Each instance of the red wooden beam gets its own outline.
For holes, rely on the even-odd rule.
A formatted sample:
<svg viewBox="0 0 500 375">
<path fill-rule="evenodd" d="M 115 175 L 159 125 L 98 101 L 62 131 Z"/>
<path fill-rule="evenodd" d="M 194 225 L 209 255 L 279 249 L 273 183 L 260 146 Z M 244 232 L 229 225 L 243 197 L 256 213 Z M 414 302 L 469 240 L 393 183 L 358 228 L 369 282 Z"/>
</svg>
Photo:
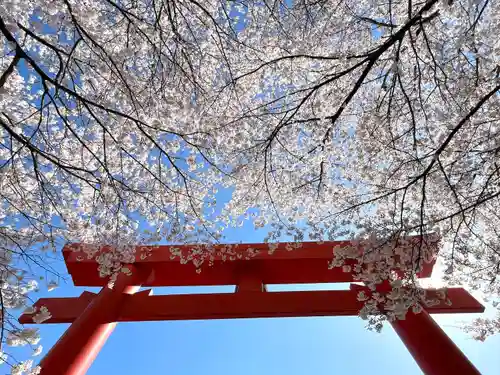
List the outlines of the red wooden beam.
<svg viewBox="0 0 500 375">
<path fill-rule="evenodd" d="M 363 304 L 357 300 L 357 292 L 353 290 L 281 292 L 244 291 L 237 293 L 212 294 L 163 295 L 152 296 L 149 290 L 127 296 L 117 317 L 117 321 L 148 321 L 171 320 L 216 319 L 282 317 L 335 316 L 357 315 Z M 35 306 L 46 306 L 53 316 L 44 323 L 71 323 L 83 312 L 92 299 L 90 292 L 85 292 L 79 298 L 45 298 L 38 301 Z M 429 313 L 476 313 L 483 312 L 484 308 L 478 301 L 462 288 L 449 288 L 448 296 L 452 302 L 451 307 L 444 303 L 426 308 Z M 20 322 L 24 324 L 32 323 L 32 316 L 24 313 L 20 318 Z M 428 295 L 433 295 L 431 290 Z"/>
<path fill-rule="evenodd" d="M 264 284 L 309 283 L 344 282 L 355 281 L 350 273 L 343 272 L 341 268 L 328 269 L 328 263 L 333 259 L 333 251 L 335 247 L 351 246 L 349 241 L 331 241 L 322 243 L 312 242 L 304 242 L 301 247 L 290 251 L 286 249 L 296 244 L 279 243 L 273 254 L 269 254 L 269 245 L 261 243 L 257 244 L 235 244 L 231 250 L 237 260 L 230 260 L 230 255 L 224 262 L 222 254 L 228 245 L 214 245 L 212 250 L 215 255 L 213 265 L 208 265 L 208 260 L 201 266 L 202 272 L 196 273 L 193 263 L 181 264 L 178 257 L 172 258 L 172 249 L 176 247 L 182 254 L 188 254 L 193 245 L 143 246 L 137 246 L 135 265 L 142 268 L 146 267 L 153 271 L 153 276 L 142 285 L 147 286 L 182 286 L 205 285 L 237 285 L 241 267 L 244 262 L 251 262 L 253 268 L 258 274 Z M 106 284 L 106 280 L 100 277 L 97 271 L 97 264 L 79 249 L 80 244 L 73 244 L 64 246 L 63 253 L 68 270 L 72 277 L 75 286 L 102 286 Z M 418 275 L 421 278 L 431 276 L 434 263 L 430 263 L 425 265 Z M 248 260 L 244 259 L 250 248 L 257 254 Z M 419 241 L 420 236 L 410 238 L 415 241 Z M 102 251 L 106 251 L 110 249 L 104 247 Z"/>
<path fill-rule="evenodd" d="M 33 306 L 37 309 L 43 306 L 47 307 L 47 308 L 52 315 L 52 318 L 44 322 L 51 323 L 63 323 L 72 322 L 83 313 L 83 312 L 95 298 L 96 294 L 85 290 L 79 297 L 67 297 L 45 298 L 39 299 Z M 19 318 L 19 323 L 26 324 L 33 323 L 32 318 L 32 314 L 23 313 Z"/>
</svg>

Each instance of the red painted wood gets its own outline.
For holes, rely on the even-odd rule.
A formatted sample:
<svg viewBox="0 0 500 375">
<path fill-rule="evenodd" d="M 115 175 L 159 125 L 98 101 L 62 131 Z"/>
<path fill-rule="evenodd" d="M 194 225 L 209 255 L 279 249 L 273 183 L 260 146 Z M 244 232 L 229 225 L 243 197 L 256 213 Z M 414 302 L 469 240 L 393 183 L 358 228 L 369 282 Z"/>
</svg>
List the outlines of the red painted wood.
<svg viewBox="0 0 500 375">
<path fill-rule="evenodd" d="M 286 243 L 278 244 L 278 248 L 270 256 L 268 244 L 237 244 L 233 249 L 234 253 L 244 258 L 249 248 L 255 249 L 259 253 L 249 260 L 240 259 L 223 261 L 220 255 L 215 256 L 214 266 L 209 266 L 207 260 L 201 267 L 203 272 L 195 273 L 195 267 L 191 262 L 187 264 L 181 264 L 178 258 L 171 259 L 171 248 L 177 248 L 186 255 L 193 245 L 175 245 L 150 247 L 138 246 L 135 265 L 142 267 L 146 266 L 153 270 L 154 276 L 145 282 L 143 286 L 183 286 L 206 285 L 233 285 L 238 283 L 239 272 L 241 265 L 250 262 L 264 284 L 309 283 L 348 282 L 354 281 L 351 273 L 344 273 L 341 268 L 328 269 L 328 263 L 333 259 L 333 249 L 337 246 L 341 247 L 350 245 L 350 241 L 332 241 L 323 243 L 311 242 L 304 242 L 301 247 L 288 252 Z M 81 286 L 101 286 L 105 285 L 105 280 L 98 275 L 96 261 L 87 257 L 82 251 L 75 251 L 80 245 L 71 243 L 62 250 L 68 270 L 72 277 L 74 285 Z M 434 263 L 428 263 L 418 275 L 421 278 L 430 276 Z M 214 245 L 214 253 L 221 253 L 226 245 Z M 420 237 L 411 237 L 417 242 Z M 150 256 L 140 256 L 150 252 Z M 103 247 L 103 251 L 110 250 Z"/>
<path fill-rule="evenodd" d="M 484 312 L 484 306 L 471 295 L 463 288 L 446 288 L 447 297 L 453 303 L 449 305 L 443 302 L 438 305 L 424 307 L 431 313 L 479 313 Z M 350 284 L 350 290 L 358 292 L 362 290 L 366 292 L 366 296 L 371 294 L 370 288 L 357 284 Z M 429 299 L 433 299 L 437 298 L 437 293 L 436 289 L 426 289 L 426 292 Z M 386 283 L 380 284 L 381 288 L 377 291 L 383 294 L 390 291 L 390 285 Z"/>
<path fill-rule="evenodd" d="M 73 322 L 77 317 L 81 315 L 97 295 L 94 293 L 85 291 L 78 297 L 69 297 L 47 298 L 41 298 L 33 305 L 36 309 L 45 306 L 52 315 L 50 319 L 43 322 L 44 323 L 64 323 Z M 19 322 L 22 324 L 33 324 L 33 314 L 29 314 L 23 313 L 19 318 Z"/>
<path fill-rule="evenodd" d="M 137 281 L 137 272 L 131 277 L 121 273 L 118 278 L 113 289 L 104 287 L 99 294 L 92 298 L 92 302 L 77 317 L 68 329 L 42 360 L 39 364 L 41 368 L 40 375 L 81 375 L 85 374 L 116 325 L 116 318 L 124 300 L 124 297 L 135 292 L 139 287 L 133 286 Z M 74 308 L 67 304 L 60 305 L 64 315 Z M 81 305 L 89 297 L 88 293 L 84 298 L 78 298 L 76 302 Z M 133 265 L 128 268 L 134 269 Z"/>
<path fill-rule="evenodd" d="M 238 274 L 238 278 L 235 290 L 236 293 L 257 292 L 266 292 L 268 287 L 263 283 L 258 270 L 253 269 L 251 262 L 247 262 L 243 264 L 239 270 Z"/>
<path fill-rule="evenodd" d="M 334 247 L 349 246 L 347 241 L 322 243 L 305 243 L 298 249 L 287 251 L 287 244 L 279 244 L 273 255 L 268 254 L 268 244 L 255 244 L 237 245 L 233 250 L 241 260 L 224 262 L 219 253 L 211 267 L 203 264 L 201 274 L 194 272 L 194 265 L 181 265 L 179 259 L 171 258 L 171 246 L 160 246 L 145 257 L 145 248 L 138 247 L 136 263 L 129 268 L 143 270 L 149 277 L 140 277 L 136 271 L 133 279 L 121 273 L 114 289 L 103 288 L 99 294 L 84 292 L 79 298 L 56 298 L 39 300 L 35 306 L 46 306 L 53 316 L 46 323 L 73 322 L 71 326 L 41 362 L 42 375 L 84 375 L 118 321 L 176 320 L 347 315 L 357 315 L 363 304 L 357 300 L 357 292 L 365 286 L 353 285 L 351 290 L 337 291 L 277 292 L 271 293 L 265 292 L 265 284 L 276 283 L 314 283 L 352 281 L 352 275 L 339 269 L 328 270 L 327 265 L 332 257 Z M 448 289 L 448 296 L 452 303 L 426 307 L 426 311 L 419 314 L 407 313 L 407 320 L 392 322 L 393 326 L 423 371 L 431 375 L 459 374 L 466 375 L 479 374 L 474 367 L 432 319 L 428 313 L 447 313 L 482 312 L 485 308 L 462 288 Z M 98 277 L 97 264 L 82 253 L 74 250 L 76 245 L 70 245 L 63 250 L 66 263 L 75 285 L 104 285 L 107 281 Z M 191 285 L 237 285 L 236 293 L 230 294 L 172 295 L 152 296 L 151 289 L 132 295 L 139 287 L 130 286 L 138 281 L 137 276 L 146 285 L 152 286 Z M 419 277 L 430 277 L 434 263 L 429 263 L 421 270 Z M 243 260 L 249 247 L 257 250 L 257 255 L 250 260 Z M 21 323 L 32 323 L 32 316 L 24 313 L 20 318 Z M 186 254 L 191 247 L 182 245 L 179 250 Z M 221 252 L 225 245 L 218 245 L 215 250 Z"/>
<path fill-rule="evenodd" d="M 391 323 L 393 327 L 425 375 L 480 375 L 480 373 L 475 367 L 446 334 L 425 310 L 418 314 L 408 313 L 405 320 L 397 320 Z"/>
<path fill-rule="evenodd" d="M 114 319 L 118 321 L 147 321 L 170 320 L 212 319 L 247 318 L 325 316 L 357 315 L 362 305 L 357 299 L 357 292 L 353 290 L 282 292 L 263 292 L 257 289 L 250 289 L 239 293 L 213 294 L 165 295 L 151 296 L 149 290 L 132 295 L 126 297 L 121 310 Z M 40 299 L 36 305 L 46 305 L 53 317 L 45 323 L 66 323 L 73 322 L 83 311 L 85 307 L 81 298 Z M 484 307 L 463 288 L 449 288 L 448 295 L 453 303 L 450 307 L 444 303 L 436 306 L 427 307 L 428 313 L 478 313 L 484 311 Z M 20 317 L 20 323 L 32 323 L 31 315 L 25 314 Z"/>
</svg>

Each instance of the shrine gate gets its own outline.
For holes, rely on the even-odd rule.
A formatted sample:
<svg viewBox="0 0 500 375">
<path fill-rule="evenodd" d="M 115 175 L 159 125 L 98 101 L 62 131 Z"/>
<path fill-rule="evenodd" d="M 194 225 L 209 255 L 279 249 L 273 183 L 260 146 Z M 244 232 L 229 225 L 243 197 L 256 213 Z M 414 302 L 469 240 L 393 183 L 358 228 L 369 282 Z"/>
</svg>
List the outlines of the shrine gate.
<svg viewBox="0 0 500 375">
<path fill-rule="evenodd" d="M 349 246 L 349 241 L 310 243 L 304 242 L 300 248 L 288 252 L 286 243 L 279 244 L 272 255 L 268 254 L 269 244 L 240 244 L 232 249 L 240 254 L 245 254 L 251 247 L 259 252 L 249 260 L 224 261 L 220 258 L 216 258 L 213 265 L 203 265 L 202 273 L 197 273 L 193 264 L 181 264 L 178 259 L 171 259 L 171 246 L 158 246 L 147 256 L 139 256 L 149 248 L 137 246 L 136 263 L 125 265 L 132 274 L 120 273 L 112 290 L 107 287 L 107 280 L 99 277 L 96 261 L 90 259 L 74 245 L 68 245 L 62 250 L 66 264 L 75 286 L 102 286 L 101 291 L 97 294 L 85 291 L 77 298 L 41 298 L 34 307 L 46 306 L 53 317 L 43 323 L 73 323 L 40 362 L 42 375 L 84 375 L 118 322 L 206 319 L 326 316 L 356 316 L 364 304 L 357 299 L 358 290 L 366 287 L 351 283 L 351 290 L 319 291 L 268 292 L 265 284 L 354 282 L 353 276 L 339 268 L 328 269 L 328 263 L 332 258 L 332 249 L 336 246 Z M 438 305 L 427 307 L 419 314 L 408 312 L 405 320 L 397 320 L 390 323 L 424 373 L 431 375 L 471 375 L 480 373 L 428 314 L 451 313 L 476 313 L 484 311 L 484 307 L 463 288 L 449 288 L 447 294 L 452 303 L 451 307 L 443 302 Z M 152 295 L 151 288 L 138 292 L 140 287 L 175 286 L 199 286 L 203 285 L 236 285 L 235 293 L 168 295 Z M 419 278 L 431 277 L 433 264 L 427 264 L 418 274 Z M 22 324 L 34 323 L 32 314 L 23 314 L 19 320 Z M 182 251 L 188 252 L 190 246 L 174 246 Z"/>
</svg>

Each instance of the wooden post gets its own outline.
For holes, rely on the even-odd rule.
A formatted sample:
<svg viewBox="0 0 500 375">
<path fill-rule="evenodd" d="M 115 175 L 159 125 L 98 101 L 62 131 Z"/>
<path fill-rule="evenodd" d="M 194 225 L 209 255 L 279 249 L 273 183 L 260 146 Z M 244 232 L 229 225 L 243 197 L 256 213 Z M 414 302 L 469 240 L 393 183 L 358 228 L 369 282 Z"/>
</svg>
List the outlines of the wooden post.
<svg viewBox="0 0 500 375">
<path fill-rule="evenodd" d="M 469 375 L 480 375 L 480 373 L 468 359 L 425 310 L 417 314 L 410 311 L 407 314 L 405 320 L 396 320 L 391 323 L 393 327 L 425 375 L 448 375 L 452 374 Z"/>
<path fill-rule="evenodd" d="M 41 375 L 81 375 L 85 374 L 116 325 L 115 319 L 119 312 L 124 296 L 135 293 L 140 287 L 133 284 L 140 285 L 137 269 L 132 265 L 125 266 L 132 271 L 132 275 L 119 274 L 113 288 L 104 286 L 92 302 L 74 322 L 47 354 L 40 363 Z"/>
</svg>

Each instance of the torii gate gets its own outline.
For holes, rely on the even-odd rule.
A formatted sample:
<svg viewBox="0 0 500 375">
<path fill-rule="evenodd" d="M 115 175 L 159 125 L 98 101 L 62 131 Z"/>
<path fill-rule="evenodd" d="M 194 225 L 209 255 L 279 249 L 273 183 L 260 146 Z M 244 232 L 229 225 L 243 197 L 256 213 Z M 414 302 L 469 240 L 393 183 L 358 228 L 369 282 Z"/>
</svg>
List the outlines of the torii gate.
<svg viewBox="0 0 500 375">
<path fill-rule="evenodd" d="M 106 286 L 107 280 L 99 277 L 96 262 L 75 249 L 74 245 L 66 245 L 63 251 L 66 264 L 75 286 L 102 286 L 101 291 L 97 294 L 85 291 L 77 298 L 43 298 L 36 302 L 35 307 L 46 306 L 53 317 L 44 323 L 73 323 L 40 363 L 42 375 L 84 375 L 118 322 L 174 320 L 320 316 L 344 316 L 357 315 L 363 303 L 357 300 L 358 289 L 364 287 L 351 283 L 351 290 L 318 291 L 267 292 L 265 284 L 353 282 L 353 276 L 337 268 L 329 270 L 327 266 L 332 257 L 332 249 L 336 246 L 349 246 L 348 240 L 322 243 L 304 242 L 300 248 L 288 252 L 286 243 L 279 244 L 272 255 L 268 254 L 268 244 L 237 244 L 232 250 L 244 255 L 250 247 L 260 251 L 249 260 L 222 261 L 219 257 L 211 266 L 203 267 L 202 273 L 195 273 L 193 265 L 183 265 L 177 260 L 171 259 L 171 246 L 158 246 L 148 257 L 140 256 L 141 252 L 152 247 L 137 247 L 136 263 L 126 265 L 132 275 L 120 273 L 112 290 Z M 451 307 L 444 303 L 426 308 L 419 314 L 408 312 L 406 319 L 392 322 L 392 326 L 424 373 L 432 375 L 468 375 L 480 373 L 430 316 L 429 313 L 475 313 L 484 311 L 484 307 L 463 288 L 450 288 L 447 296 L 452 302 Z M 152 295 L 151 289 L 136 293 L 140 287 L 171 286 L 197 286 L 201 285 L 236 285 L 235 293 L 212 294 Z M 434 264 L 427 264 L 418 274 L 419 278 L 430 277 Z M 32 314 L 23 314 L 18 321 L 24 324 L 33 323 Z M 174 246 L 186 252 L 193 246 Z"/>
</svg>

